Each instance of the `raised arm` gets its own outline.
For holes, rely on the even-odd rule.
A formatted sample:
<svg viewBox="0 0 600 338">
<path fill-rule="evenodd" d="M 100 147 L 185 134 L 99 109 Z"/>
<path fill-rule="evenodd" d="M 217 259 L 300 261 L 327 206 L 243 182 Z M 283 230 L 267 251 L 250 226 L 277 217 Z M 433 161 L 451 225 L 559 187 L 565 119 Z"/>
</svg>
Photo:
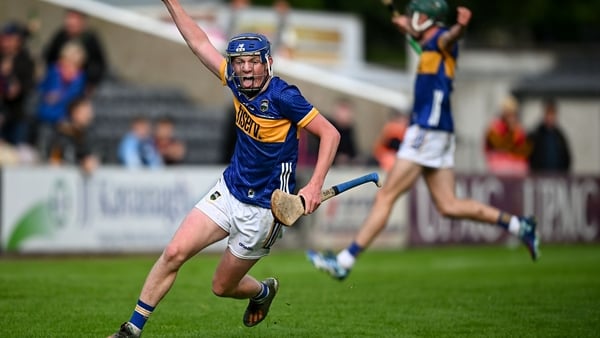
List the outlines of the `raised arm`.
<svg viewBox="0 0 600 338">
<path fill-rule="evenodd" d="M 179 2 L 179 0 L 162 0 L 174 21 L 178 29 L 186 42 L 192 51 L 208 69 L 218 77 L 220 77 L 219 71 L 224 57 L 211 43 L 207 35 L 189 15 L 185 11 Z"/>
<path fill-rule="evenodd" d="M 472 13 L 468 8 L 464 7 L 457 7 L 457 21 L 445 34 L 440 37 L 440 42 L 444 48 L 453 45 L 464 33 L 469 22 L 471 18 Z"/>
</svg>

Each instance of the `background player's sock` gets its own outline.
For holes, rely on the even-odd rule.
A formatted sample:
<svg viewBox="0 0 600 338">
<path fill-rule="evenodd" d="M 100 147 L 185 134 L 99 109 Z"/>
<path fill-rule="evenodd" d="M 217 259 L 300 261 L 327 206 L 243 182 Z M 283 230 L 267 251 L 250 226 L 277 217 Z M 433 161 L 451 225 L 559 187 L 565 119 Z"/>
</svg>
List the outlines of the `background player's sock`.
<svg viewBox="0 0 600 338">
<path fill-rule="evenodd" d="M 498 217 L 497 225 L 498 225 L 503 228 L 510 232 L 511 234 L 518 235 L 520 227 L 520 221 L 518 217 L 513 215 L 511 215 L 505 212 L 500 212 L 499 219 Z"/>
<path fill-rule="evenodd" d="M 363 248 L 359 246 L 355 241 L 350 246 L 341 252 L 337 256 L 337 260 L 340 265 L 346 269 L 351 269 L 355 262 L 357 257 L 363 250 Z"/>
<path fill-rule="evenodd" d="M 516 216 L 512 216 L 509 223 L 508 230 L 511 234 L 516 235 L 518 235 L 520 229 L 521 223 L 518 217 Z"/>
</svg>

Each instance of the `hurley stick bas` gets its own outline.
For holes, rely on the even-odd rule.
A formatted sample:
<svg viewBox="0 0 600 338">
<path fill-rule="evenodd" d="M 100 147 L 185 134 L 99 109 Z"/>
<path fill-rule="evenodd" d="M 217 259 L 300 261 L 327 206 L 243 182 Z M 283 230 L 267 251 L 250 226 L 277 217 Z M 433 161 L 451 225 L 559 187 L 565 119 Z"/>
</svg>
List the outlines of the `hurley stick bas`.
<svg viewBox="0 0 600 338">
<path fill-rule="evenodd" d="M 304 214 L 305 210 L 304 200 L 301 196 L 287 193 L 279 189 L 276 189 L 271 196 L 271 209 L 274 216 L 278 221 L 287 226 L 291 226 Z M 380 188 L 382 184 L 376 171 L 333 186 L 321 192 L 321 203 L 341 193 L 350 189 L 369 182 L 373 182 Z"/>
</svg>

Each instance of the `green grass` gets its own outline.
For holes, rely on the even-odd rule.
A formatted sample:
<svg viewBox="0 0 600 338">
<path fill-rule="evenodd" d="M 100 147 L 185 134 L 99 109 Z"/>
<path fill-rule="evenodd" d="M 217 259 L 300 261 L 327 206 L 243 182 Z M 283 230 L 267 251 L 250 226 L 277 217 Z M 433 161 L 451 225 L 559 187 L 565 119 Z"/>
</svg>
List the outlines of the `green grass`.
<svg viewBox="0 0 600 338">
<path fill-rule="evenodd" d="M 245 328 L 240 321 L 247 301 L 217 298 L 209 290 L 218 255 L 199 256 L 184 266 L 173 288 L 154 313 L 146 327 L 143 338 L 158 337 L 597 337 L 600 330 L 600 246 L 560 246 L 544 247 L 542 260 L 531 263 L 524 249 L 513 250 L 498 246 L 415 249 L 403 251 L 371 251 L 364 254 L 348 279 L 343 282 L 334 281 L 321 272 L 314 271 L 301 252 L 283 252 L 276 250 L 253 269 L 252 274 L 258 278 L 277 275 L 282 285 L 268 318 L 256 328 Z M 0 337 L 105 337 L 129 318 L 145 275 L 153 263 L 154 257 L 90 258 L 0 258 Z"/>
</svg>

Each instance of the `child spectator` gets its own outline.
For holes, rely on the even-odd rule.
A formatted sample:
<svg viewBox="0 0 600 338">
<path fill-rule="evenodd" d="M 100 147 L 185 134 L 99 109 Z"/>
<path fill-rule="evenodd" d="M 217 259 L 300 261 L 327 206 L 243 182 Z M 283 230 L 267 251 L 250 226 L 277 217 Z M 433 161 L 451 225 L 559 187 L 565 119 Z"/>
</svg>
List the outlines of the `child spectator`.
<svg viewBox="0 0 600 338">
<path fill-rule="evenodd" d="M 132 120 L 130 129 L 122 139 L 119 145 L 118 152 L 118 157 L 121 164 L 131 169 L 136 169 L 145 167 L 154 169 L 163 167 L 163 162 L 159 152 L 154 143 L 151 130 L 151 124 L 147 117 L 139 116 Z"/>
<path fill-rule="evenodd" d="M 78 165 L 87 174 L 91 174 L 99 165 L 99 157 L 95 148 L 91 128 L 94 116 L 92 103 L 89 99 L 82 97 L 71 102 L 68 109 L 69 119 L 63 122 L 58 126 L 56 134 L 50 145 L 49 163 L 57 165 Z"/>
<path fill-rule="evenodd" d="M 175 125 L 173 120 L 169 117 L 166 116 L 161 118 L 156 122 L 154 136 L 154 142 L 158 151 L 162 158 L 164 164 L 169 165 L 181 164 L 184 160 L 186 152 L 186 148 L 185 143 L 175 137 Z"/>
</svg>

